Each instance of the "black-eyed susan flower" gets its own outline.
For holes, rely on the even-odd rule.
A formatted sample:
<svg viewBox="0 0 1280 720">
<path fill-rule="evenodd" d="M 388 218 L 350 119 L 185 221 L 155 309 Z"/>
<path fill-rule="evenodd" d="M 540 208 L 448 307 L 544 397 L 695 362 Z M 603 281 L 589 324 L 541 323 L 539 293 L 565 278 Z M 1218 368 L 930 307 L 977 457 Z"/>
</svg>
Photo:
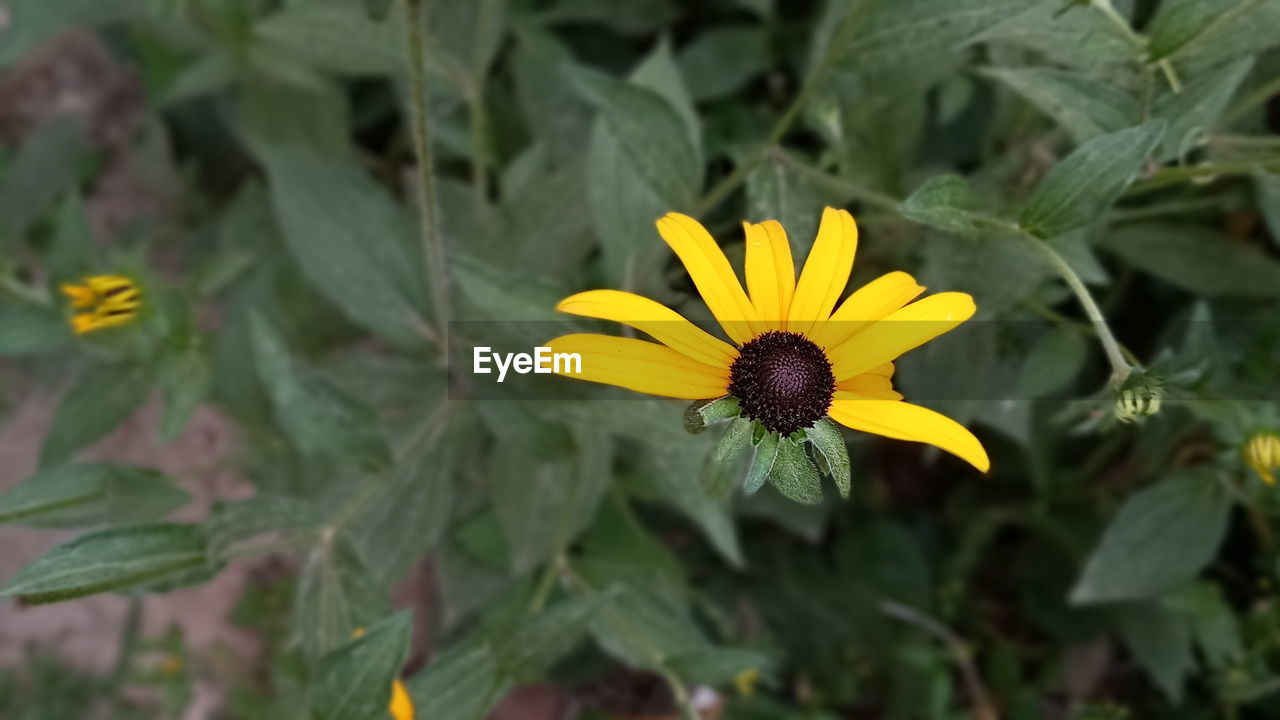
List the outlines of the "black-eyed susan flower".
<svg viewBox="0 0 1280 720">
<path fill-rule="evenodd" d="M 67 295 L 73 308 L 82 311 L 71 316 L 70 321 L 75 334 L 82 334 L 97 330 L 126 324 L 136 317 L 141 306 L 141 294 L 137 286 L 130 278 L 114 275 L 87 276 L 80 285 L 67 283 L 61 286 L 62 292 Z"/>
<path fill-rule="evenodd" d="M 623 323 L 647 334 L 658 342 L 595 334 L 568 334 L 548 342 L 554 352 L 580 354 L 582 371 L 563 375 L 655 395 L 694 400 L 729 398 L 730 413 L 752 421 L 755 432 L 740 432 L 756 446 L 758 459 L 762 446 L 783 453 L 803 430 L 816 445 L 824 444 L 809 431 L 822 427 L 828 417 L 850 428 L 896 439 L 929 443 L 958 456 L 985 473 L 990 463 L 983 446 L 964 426 L 932 410 L 907 402 L 893 389 L 894 359 L 965 322 L 976 310 L 971 296 L 957 292 L 939 293 L 913 302 L 925 289 L 903 271 L 885 274 L 840 301 L 853 266 L 858 238 L 856 223 L 847 211 L 826 208 L 811 253 L 797 279 L 785 230 L 775 221 L 746 224 L 745 291 L 721 248 L 701 224 L 687 216 L 672 212 L 656 222 L 659 233 L 683 263 L 729 343 L 700 328 L 671 309 L 643 296 L 614 290 L 591 290 L 565 298 L 556 308 L 562 312 Z M 748 491 L 755 489 L 749 474 Z"/>
<path fill-rule="evenodd" d="M 1245 463 L 1255 471 L 1265 484 L 1275 484 L 1275 470 L 1280 467 L 1280 432 L 1266 430 L 1254 433 L 1246 441 L 1243 448 L 1243 455 Z"/>
</svg>

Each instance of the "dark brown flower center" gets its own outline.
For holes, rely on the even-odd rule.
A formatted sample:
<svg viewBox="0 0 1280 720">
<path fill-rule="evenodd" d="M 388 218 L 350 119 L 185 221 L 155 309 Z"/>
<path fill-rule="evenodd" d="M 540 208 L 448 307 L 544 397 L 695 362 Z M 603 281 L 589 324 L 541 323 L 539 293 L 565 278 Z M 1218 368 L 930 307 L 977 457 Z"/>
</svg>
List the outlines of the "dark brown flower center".
<svg viewBox="0 0 1280 720">
<path fill-rule="evenodd" d="M 739 357 L 732 363 L 729 390 L 739 401 L 744 416 L 759 421 L 768 430 L 785 435 L 811 426 L 825 415 L 833 398 L 835 383 L 831 365 L 824 352 L 814 343 L 797 333 L 768 331 L 741 346 Z"/>
</svg>

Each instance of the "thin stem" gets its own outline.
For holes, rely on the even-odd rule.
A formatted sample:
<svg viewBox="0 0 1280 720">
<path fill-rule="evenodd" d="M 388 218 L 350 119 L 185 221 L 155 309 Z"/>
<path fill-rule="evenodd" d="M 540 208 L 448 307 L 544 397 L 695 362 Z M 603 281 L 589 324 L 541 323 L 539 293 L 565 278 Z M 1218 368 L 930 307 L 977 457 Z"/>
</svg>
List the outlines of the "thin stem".
<svg viewBox="0 0 1280 720">
<path fill-rule="evenodd" d="M 1098 338 L 1098 333 L 1094 324 L 1081 322 L 1056 311 L 1035 301 L 1025 299 L 1022 304 L 1029 310 L 1036 314 L 1041 316 L 1048 320 L 1059 323 L 1089 337 Z M 1140 363 L 1135 354 L 1122 344 L 1118 346 L 1126 361 L 1131 365 L 1136 365 Z"/>
<path fill-rule="evenodd" d="M 1172 215 L 1191 213 L 1218 208 L 1228 199 L 1219 195 L 1210 197 L 1184 199 L 1134 208 L 1121 208 L 1113 210 L 1109 216 L 1112 222 L 1128 222 Z"/>
<path fill-rule="evenodd" d="M 1254 170 L 1280 171 L 1280 157 L 1269 157 L 1256 160 L 1214 164 L 1210 163 L 1192 166 L 1172 167 L 1161 168 L 1149 177 L 1134 183 L 1125 191 L 1124 196 L 1134 196 L 1173 185 L 1185 180 L 1195 181 L 1199 180 L 1210 181 L 1220 176 L 1237 176 L 1251 174 Z"/>
<path fill-rule="evenodd" d="M 963 682 L 973 708 L 974 716 L 980 720 L 998 720 L 1000 715 L 973 662 L 972 653 L 969 644 L 947 627 L 935 619 L 909 606 L 885 599 L 879 606 L 882 613 L 920 629 L 939 640 L 947 647 L 960 671 Z"/>
<path fill-rule="evenodd" d="M 1141 35 L 1134 31 L 1128 20 L 1117 11 L 1110 0 L 1091 0 L 1090 5 L 1099 11 L 1120 30 L 1133 45 L 1145 55 L 1147 42 Z"/>
<path fill-rule="evenodd" d="M 1065 259 L 1049 244 L 1015 224 L 1009 224 L 1008 228 L 1015 234 L 1040 250 L 1045 257 L 1073 291 L 1091 322 L 1113 372 L 1110 380 L 1113 388 L 1118 388 L 1132 372 L 1133 368 L 1127 360 L 1119 342 L 1115 338 L 1104 315 L 1087 286 Z"/>
<path fill-rule="evenodd" d="M 420 226 L 426 271 L 436 312 L 442 361 L 448 362 L 448 343 L 443 341 L 448 335 L 448 323 L 450 316 L 450 285 L 443 244 L 438 227 L 438 216 L 426 88 L 426 25 L 425 0 L 402 0 L 405 12 L 404 16 L 407 48 L 406 60 L 409 88 L 411 131 L 419 174 L 417 188 Z"/>
<path fill-rule="evenodd" d="M 1172 91 L 1176 94 L 1182 92 L 1182 85 L 1176 72 L 1172 64 L 1168 58 L 1163 58 L 1157 63 L 1169 84 Z"/>
<path fill-rule="evenodd" d="M 1223 134 L 1221 135 L 1212 135 L 1206 138 L 1207 144 L 1235 147 L 1258 148 L 1275 148 L 1280 147 L 1280 137 L 1272 136 L 1256 136 Z"/>
</svg>

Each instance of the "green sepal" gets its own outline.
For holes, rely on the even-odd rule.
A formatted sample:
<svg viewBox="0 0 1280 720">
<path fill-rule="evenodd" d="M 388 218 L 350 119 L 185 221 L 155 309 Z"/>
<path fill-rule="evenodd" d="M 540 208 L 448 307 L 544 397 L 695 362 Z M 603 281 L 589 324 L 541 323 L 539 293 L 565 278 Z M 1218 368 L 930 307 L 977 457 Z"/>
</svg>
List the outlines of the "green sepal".
<svg viewBox="0 0 1280 720">
<path fill-rule="evenodd" d="M 779 442 L 775 461 L 769 474 L 769 480 L 784 496 L 803 504 L 820 504 L 823 499 L 820 477 L 816 468 L 805 452 L 803 442 L 783 437 Z"/>
<path fill-rule="evenodd" d="M 832 477 L 843 498 L 848 498 L 851 490 L 851 466 L 846 444 L 838 428 L 828 418 L 823 418 L 803 432 L 816 451 L 814 457 L 821 472 Z"/>
<path fill-rule="evenodd" d="M 749 495 L 758 491 L 769 477 L 776 462 L 780 447 L 779 436 L 774 433 L 765 433 L 756 444 L 756 452 L 744 483 L 744 492 Z"/>
<path fill-rule="evenodd" d="M 715 460 L 719 462 L 725 462 L 734 458 L 751 444 L 753 433 L 753 422 L 746 418 L 738 417 L 732 421 L 719 443 L 714 453 Z"/>
<path fill-rule="evenodd" d="M 697 434 L 706 430 L 709 425 L 725 420 L 739 416 L 740 409 L 738 399 L 731 396 L 725 396 L 718 399 L 693 401 L 686 409 L 684 415 L 684 422 L 685 430 L 692 434 Z"/>
</svg>

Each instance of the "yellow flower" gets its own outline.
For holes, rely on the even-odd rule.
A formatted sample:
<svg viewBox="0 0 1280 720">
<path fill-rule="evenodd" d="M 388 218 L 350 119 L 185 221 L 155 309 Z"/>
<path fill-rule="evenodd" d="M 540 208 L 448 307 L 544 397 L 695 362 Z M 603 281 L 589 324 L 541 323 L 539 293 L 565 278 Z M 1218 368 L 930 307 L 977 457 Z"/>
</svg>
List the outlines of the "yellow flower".
<svg viewBox="0 0 1280 720">
<path fill-rule="evenodd" d="M 72 308 L 85 311 L 71 316 L 70 321 L 75 334 L 82 334 L 100 329 L 124 325 L 135 318 L 141 305 L 141 293 L 133 281 L 123 276 L 104 275 L 86 277 L 83 285 L 63 284 L 60 290 L 69 297 Z"/>
<path fill-rule="evenodd" d="M 399 679 L 394 679 L 392 687 L 392 691 L 388 711 L 393 720 L 415 720 L 415 710 L 411 698 L 404 685 Z M 353 632 L 353 638 L 358 638 L 364 635 L 364 628 L 358 626 Z"/>
<path fill-rule="evenodd" d="M 1268 484 L 1275 484 L 1275 469 L 1280 468 L 1280 432 L 1270 431 L 1260 431 L 1251 436 L 1244 445 L 1243 454 L 1245 462 L 1258 474 L 1262 481 Z"/>
<path fill-rule="evenodd" d="M 858 239 L 856 225 L 848 211 L 826 208 L 812 250 L 797 280 L 786 233 L 777 221 L 743 225 L 746 235 L 745 292 L 725 255 L 705 228 L 690 217 L 672 212 L 656 222 L 659 233 L 683 263 L 698 290 L 732 344 L 711 335 L 672 310 L 648 298 L 615 290 L 588 290 L 560 301 L 558 311 L 619 322 L 646 333 L 659 342 L 594 334 L 567 334 L 548 343 L 554 353 L 579 353 L 582 372 L 562 371 L 566 376 L 661 396 L 697 400 L 732 395 L 738 399 L 742 414 L 781 436 L 806 428 L 827 416 L 850 428 L 896 439 L 929 443 L 958 456 L 985 473 L 990 461 L 980 442 L 964 426 L 932 410 L 905 402 L 892 386 L 894 359 L 965 322 L 977 310 L 970 295 L 949 291 L 911 302 L 925 290 L 908 273 L 890 272 L 854 292 L 837 307 L 851 272 Z"/>
</svg>

